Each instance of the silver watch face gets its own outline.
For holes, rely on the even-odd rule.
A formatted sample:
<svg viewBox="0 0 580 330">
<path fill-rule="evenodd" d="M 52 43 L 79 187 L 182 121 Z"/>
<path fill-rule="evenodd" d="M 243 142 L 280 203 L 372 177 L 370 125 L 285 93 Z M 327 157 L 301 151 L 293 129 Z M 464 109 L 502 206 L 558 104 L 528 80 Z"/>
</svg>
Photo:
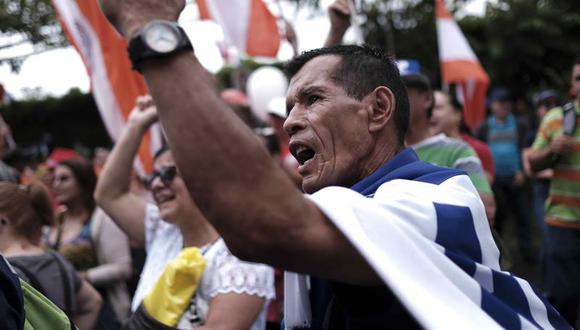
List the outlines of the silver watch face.
<svg viewBox="0 0 580 330">
<path fill-rule="evenodd" d="M 145 30 L 143 34 L 143 38 L 146 44 L 153 50 L 159 53 L 168 53 L 176 49 L 179 43 L 179 31 L 174 27 L 168 24 L 150 24 Z"/>
</svg>

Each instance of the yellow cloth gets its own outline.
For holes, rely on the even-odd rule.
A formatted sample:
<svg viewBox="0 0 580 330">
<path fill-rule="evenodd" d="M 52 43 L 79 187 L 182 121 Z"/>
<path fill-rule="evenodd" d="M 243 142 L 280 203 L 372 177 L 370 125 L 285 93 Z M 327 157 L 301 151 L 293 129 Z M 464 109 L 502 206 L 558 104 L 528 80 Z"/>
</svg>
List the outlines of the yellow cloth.
<svg viewBox="0 0 580 330">
<path fill-rule="evenodd" d="M 203 274 L 205 267 L 205 261 L 199 249 L 194 247 L 190 247 L 182 250 L 176 258 L 168 263 L 160 277 L 153 288 L 144 299 L 143 304 L 149 315 L 165 325 L 171 327 L 175 326 L 189 305 L 191 298 L 196 290 Z"/>
</svg>

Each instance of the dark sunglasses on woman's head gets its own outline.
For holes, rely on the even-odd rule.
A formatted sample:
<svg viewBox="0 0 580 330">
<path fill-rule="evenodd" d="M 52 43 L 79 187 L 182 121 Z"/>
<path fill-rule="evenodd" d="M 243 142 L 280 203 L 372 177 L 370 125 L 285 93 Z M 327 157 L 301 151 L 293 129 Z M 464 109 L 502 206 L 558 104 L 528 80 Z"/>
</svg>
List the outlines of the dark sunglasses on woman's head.
<svg viewBox="0 0 580 330">
<path fill-rule="evenodd" d="M 152 174 L 145 178 L 145 183 L 148 188 L 151 188 L 155 178 L 159 177 L 161 181 L 162 181 L 164 185 L 169 186 L 177 175 L 177 170 L 176 166 L 164 166 L 166 167 L 162 167 L 159 171 L 154 171 Z"/>
</svg>

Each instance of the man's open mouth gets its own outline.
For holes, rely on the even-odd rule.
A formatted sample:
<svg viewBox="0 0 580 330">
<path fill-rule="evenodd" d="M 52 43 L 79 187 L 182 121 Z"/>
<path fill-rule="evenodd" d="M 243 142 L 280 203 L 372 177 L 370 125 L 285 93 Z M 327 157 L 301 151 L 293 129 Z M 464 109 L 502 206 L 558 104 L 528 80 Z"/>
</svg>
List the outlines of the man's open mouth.
<svg viewBox="0 0 580 330">
<path fill-rule="evenodd" d="M 314 149 L 308 147 L 308 146 L 301 144 L 296 144 L 291 147 L 291 152 L 296 159 L 299 163 L 300 165 L 304 165 L 307 161 L 311 159 L 315 156 L 315 152 Z"/>
</svg>

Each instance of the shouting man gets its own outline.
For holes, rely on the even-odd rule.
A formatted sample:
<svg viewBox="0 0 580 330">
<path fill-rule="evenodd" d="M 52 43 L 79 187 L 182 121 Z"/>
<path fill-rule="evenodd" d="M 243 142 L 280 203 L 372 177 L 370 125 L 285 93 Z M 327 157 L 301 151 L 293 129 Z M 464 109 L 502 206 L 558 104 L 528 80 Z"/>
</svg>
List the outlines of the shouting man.
<svg viewBox="0 0 580 330">
<path fill-rule="evenodd" d="M 233 253 L 246 260 L 264 262 L 296 273 L 313 275 L 328 281 L 332 296 L 321 326 L 330 329 L 383 329 L 387 327 L 445 329 L 566 327 L 556 311 L 536 295 L 528 283 L 500 271 L 498 262 L 499 254 L 493 242 L 482 203 L 465 173 L 420 162 L 413 151 L 403 146 L 409 115 L 407 94 L 394 62 L 377 50 L 355 46 L 341 46 L 310 51 L 292 60 L 287 67 L 290 83 L 286 102 L 288 117 L 284 126 L 290 137 L 290 150 L 299 162 L 305 195 L 299 192 L 255 136 L 221 101 L 205 70 L 191 51 L 191 45 L 176 21 L 185 4 L 185 0 L 101 0 L 101 7 L 108 18 L 129 41 L 129 50 L 134 66 L 143 73 L 156 104 L 176 162 L 192 196 L 208 219 L 220 233 Z M 307 291 L 309 278 L 294 274 L 286 284 L 285 328 L 308 327 L 312 325 L 312 310 Z"/>
</svg>

